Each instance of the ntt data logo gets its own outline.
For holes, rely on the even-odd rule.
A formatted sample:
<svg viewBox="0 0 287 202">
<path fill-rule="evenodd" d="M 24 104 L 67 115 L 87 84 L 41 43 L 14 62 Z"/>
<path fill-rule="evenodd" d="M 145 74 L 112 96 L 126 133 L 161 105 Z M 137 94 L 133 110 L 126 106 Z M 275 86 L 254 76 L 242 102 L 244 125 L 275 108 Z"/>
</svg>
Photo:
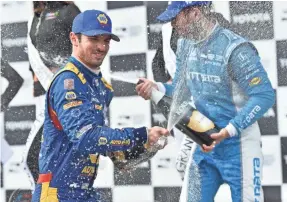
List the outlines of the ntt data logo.
<svg viewBox="0 0 287 202">
<path fill-rule="evenodd" d="M 236 24 L 253 23 L 264 22 L 269 22 L 271 21 L 271 17 L 269 13 L 267 12 L 263 13 L 261 13 L 247 14 L 237 15 L 233 16 L 233 22 Z"/>
</svg>

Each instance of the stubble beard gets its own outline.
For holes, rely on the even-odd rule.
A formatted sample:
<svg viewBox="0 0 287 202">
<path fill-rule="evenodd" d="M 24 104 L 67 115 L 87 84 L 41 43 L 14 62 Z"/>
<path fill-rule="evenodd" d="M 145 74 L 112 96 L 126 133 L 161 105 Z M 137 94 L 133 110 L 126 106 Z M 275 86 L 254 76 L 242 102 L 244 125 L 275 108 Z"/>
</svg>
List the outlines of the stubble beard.
<svg viewBox="0 0 287 202">
<path fill-rule="evenodd" d="M 88 67 L 91 69 L 95 70 L 99 70 L 101 65 L 102 65 L 103 61 L 104 60 L 98 61 L 93 61 L 93 59 L 86 56 L 85 52 L 83 51 L 81 51 L 80 55 L 79 53 L 79 58 L 81 61 L 83 63 Z"/>
</svg>

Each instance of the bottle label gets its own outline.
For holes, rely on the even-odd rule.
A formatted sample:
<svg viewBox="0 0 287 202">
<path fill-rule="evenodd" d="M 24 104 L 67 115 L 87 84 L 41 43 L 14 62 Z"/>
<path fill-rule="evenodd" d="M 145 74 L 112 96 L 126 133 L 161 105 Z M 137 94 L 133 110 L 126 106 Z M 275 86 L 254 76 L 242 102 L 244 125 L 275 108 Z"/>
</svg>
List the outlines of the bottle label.
<svg viewBox="0 0 287 202">
<path fill-rule="evenodd" d="M 205 132 L 214 128 L 215 127 L 214 123 L 205 116 L 198 111 L 196 110 L 195 109 L 192 113 L 192 117 L 191 115 L 189 122 L 187 126 L 193 130 L 197 132 Z"/>
<path fill-rule="evenodd" d="M 184 102 L 180 104 L 180 105 L 175 113 L 180 116 L 186 111 L 187 111 L 187 109 L 189 106 L 189 102 L 188 101 L 184 101 Z"/>
</svg>

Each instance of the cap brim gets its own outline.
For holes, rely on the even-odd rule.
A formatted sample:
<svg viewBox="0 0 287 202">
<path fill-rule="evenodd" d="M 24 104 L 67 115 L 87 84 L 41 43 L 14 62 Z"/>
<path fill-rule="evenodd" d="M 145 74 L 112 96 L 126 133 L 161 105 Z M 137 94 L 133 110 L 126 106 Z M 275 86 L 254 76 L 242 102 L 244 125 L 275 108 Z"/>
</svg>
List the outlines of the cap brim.
<svg viewBox="0 0 287 202">
<path fill-rule="evenodd" d="M 81 33 L 84 35 L 89 36 L 106 35 L 110 35 L 112 37 L 110 38 L 118 42 L 120 41 L 119 37 L 114 34 L 113 34 L 110 32 L 102 30 L 91 30 L 87 31 Z"/>
<path fill-rule="evenodd" d="M 157 21 L 158 20 L 162 22 L 169 22 L 173 20 L 180 12 L 182 9 L 183 8 L 179 8 L 177 9 L 167 10 L 165 11 L 157 17 Z"/>
</svg>

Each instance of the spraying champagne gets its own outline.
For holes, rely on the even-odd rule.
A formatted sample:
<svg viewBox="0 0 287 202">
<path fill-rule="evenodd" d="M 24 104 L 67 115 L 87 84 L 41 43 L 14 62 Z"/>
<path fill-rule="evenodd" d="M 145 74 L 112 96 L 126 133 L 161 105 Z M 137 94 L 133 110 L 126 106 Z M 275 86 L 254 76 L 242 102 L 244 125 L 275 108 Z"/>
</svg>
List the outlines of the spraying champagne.
<svg viewBox="0 0 287 202">
<path fill-rule="evenodd" d="M 175 127 L 179 129 L 193 140 L 198 144 L 202 146 L 205 143 L 208 147 L 215 141 L 209 136 L 213 133 L 219 133 L 219 128 L 209 119 L 197 110 L 191 106 L 188 102 L 183 102 L 179 107 L 178 116 L 182 110 L 186 110 L 183 116 L 178 119 L 180 120 L 176 123 Z M 172 99 L 166 96 L 161 92 L 153 88 L 151 95 L 151 99 L 157 106 L 161 111 L 166 118 L 168 118 L 170 111 L 170 107 L 172 103 Z"/>
<path fill-rule="evenodd" d="M 189 137 L 198 144 L 202 146 L 204 144 L 209 146 L 215 141 L 209 136 L 213 133 L 218 133 L 220 130 L 213 122 L 193 107 L 187 102 L 183 102 L 179 107 L 179 111 L 178 114 L 182 114 L 181 112 L 185 110 L 184 116 L 180 117 L 179 121 L 176 123 L 175 127 L 177 128 Z M 166 119 L 168 119 L 170 112 L 170 108 L 172 103 L 172 99 L 154 88 L 152 88 L 151 99 L 162 112 Z M 109 77 L 113 79 L 138 85 L 144 81 L 137 79 L 129 79 L 119 76 L 109 75 Z"/>
</svg>

